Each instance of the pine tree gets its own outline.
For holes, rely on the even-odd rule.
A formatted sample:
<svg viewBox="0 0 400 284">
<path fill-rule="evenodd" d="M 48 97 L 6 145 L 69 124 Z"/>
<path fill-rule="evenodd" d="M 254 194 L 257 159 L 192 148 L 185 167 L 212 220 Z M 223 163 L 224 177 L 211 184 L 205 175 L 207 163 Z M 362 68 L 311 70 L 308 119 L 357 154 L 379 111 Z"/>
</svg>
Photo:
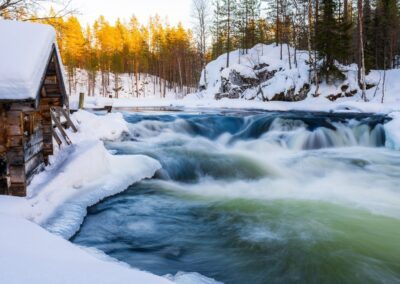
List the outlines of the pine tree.
<svg viewBox="0 0 400 284">
<path fill-rule="evenodd" d="M 211 30 L 213 36 L 212 51 L 212 58 L 214 59 L 221 55 L 223 53 L 224 49 L 225 42 L 224 41 L 224 35 L 223 31 L 224 31 L 222 20 L 222 15 L 221 0 L 215 0 L 213 4 L 214 8 L 214 12 L 213 23 Z"/>
<path fill-rule="evenodd" d="M 236 9 L 237 5 L 236 0 L 222 0 L 220 12 L 221 22 L 226 35 L 225 50 L 227 54 L 226 67 L 230 67 L 230 52 L 232 51 L 233 47 L 233 34 L 235 31 L 234 29 L 236 25 L 236 21 L 235 17 L 236 13 Z"/>
</svg>

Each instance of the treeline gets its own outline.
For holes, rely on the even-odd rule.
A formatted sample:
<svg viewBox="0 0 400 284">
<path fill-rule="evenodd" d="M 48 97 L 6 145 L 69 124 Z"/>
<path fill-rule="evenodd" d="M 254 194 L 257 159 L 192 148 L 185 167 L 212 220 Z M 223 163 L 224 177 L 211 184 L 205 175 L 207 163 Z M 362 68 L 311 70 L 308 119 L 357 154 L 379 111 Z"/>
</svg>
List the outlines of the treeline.
<svg viewBox="0 0 400 284">
<path fill-rule="evenodd" d="M 70 92 L 76 83 L 76 69 L 81 68 L 87 70 L 89 77 L 88 87 L 89 95 L 93 94 L 96 84 L 101 84 L 102 88 L 101 95 L 108 95 L 107 90 L 110 86 L 110 77 L 114 76 L 114 83 L 111 87 L 116 96 L 121 88 L 120 83 L 120 74 L 125 73 L 131 74 L 134 81 L 135 96 L 139 96 L 139 81 L 142 73 L 153 75 L 154 93 L 161 93 L 164 97 L 167 89 L 173 89 L 177 92 L 187 93 L 197 85 L 201 66 L 201 58 L 195 46 L 191 32 L 181 25 L 171 26 L 163 22 L 158 16 L 152 17 L 147 25 L 143 25 L 138 22 L 137 18 L 133 17 L 127 22 L 119 20 L 114 24 L 110 24 L 102 15 L 90 26 L 82 27 L 78 19 L 74 15 L 66 18 L 50 17 L 41 21 L 51 25 L 55 28 L 58 35 L 58 43 L 63 60 L 68 72 Z M 96 75 L 101 72 L 101 82 L 96 82 Z"/>
<path fill-rule="evenodd" d="M 399 67 L 399 9 L 397 0 L 358 0 L 354 2 L 348 0 L 212 0 L 212 54 L 214 58 L 222 54 L 237 49 L 241 49 L 243 54 L 256 43 L 263 43 L 274 42 L 278 45 L 290 44 L 296 49 L 309 50 L 310 56 L 310 65 L 315 67 L 315 78 L 318 82 L 322 77 L 328 81 L 342 75 L 336 67 L 335 61 L 345 64 L 357 63 L 360 71 L 359 75 L 361 84 L 363 74 L 371 69 L 385 69 Z M 229 65 L 229 55 L 226 63 Z M 315 65 L 317 61 L 323 64 Z"/>
</svg>

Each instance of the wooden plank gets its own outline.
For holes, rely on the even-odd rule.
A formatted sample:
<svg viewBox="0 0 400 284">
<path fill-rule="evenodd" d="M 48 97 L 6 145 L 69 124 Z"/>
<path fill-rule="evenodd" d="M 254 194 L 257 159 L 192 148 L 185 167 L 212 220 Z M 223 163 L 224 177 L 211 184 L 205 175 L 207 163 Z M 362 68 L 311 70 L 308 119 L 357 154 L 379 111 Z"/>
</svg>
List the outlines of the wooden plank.
<svg viewBox="0 0 400 284">
<path fill-rule="evenodd" d="M 57 143 L 59 147 L 61 146 L 62 142 L 62 141 L 59 137 L 57 133 L 53 127 L 52 132 L 53 136 Z"/>
<path fill-rule="evenodd" d="M 51 112 L 51 114 L 52 118 L 56 125 L 59 131 L 64 139 L 68 145 L 71 145 L 72 143 L 65 131 L 60 122 L 53 112 Z"/>
<path fill-rule="evenodd" d="M 61 110 L 61 112 L 65 118 L 68 124 L 72 129 L 75 133 L 78 132 L 78 131 L 76 127 L 70 118 L 69 114 L 62 108 L 60 108 Z"/>
</svg>

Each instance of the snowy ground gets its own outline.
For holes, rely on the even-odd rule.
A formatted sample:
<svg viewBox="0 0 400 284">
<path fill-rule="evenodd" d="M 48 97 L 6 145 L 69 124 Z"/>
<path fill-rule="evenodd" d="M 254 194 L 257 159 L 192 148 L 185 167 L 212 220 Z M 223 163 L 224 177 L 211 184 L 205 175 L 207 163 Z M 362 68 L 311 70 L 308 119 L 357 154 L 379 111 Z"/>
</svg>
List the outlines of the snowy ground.
<svg viewBox="0 0 400 284">
<path fill-rule="evenodd" d="M 64 239 L 73 235 L 79 228 L 86 213 L 86 208 L 104 198 L 122 191 L 132 184 L 142 179 L 152 177 L 160 167 L 159 162 L 144 156 L 114 156 L 105 149 L 102 140 L 117 140 L 128 128 L 120 113 L 115 113 L 104 116 L 97 116 L 80 110 L 73 117 L 80 131 L 76 134 L 69 133 L 74 145 L 60 150 L 52 161 L 52 165 L 34 179 L 29 189 L 28 198 L 0 197 L 0 224 L 3 228 L 0 232 L 0 283 L 167 283 L 171 280 L 177 283 L 213 283 L 197 274 L 180 274 L 163 278 L 132 269 L 123 264 L 115 262 L 98 252 L 76 247 Z M 309 96 L 302 102 L 288 102 L 235 99 L 214 100 L 214 93 L 217 89 L 217 83 L 211 85 L 205 92 L 191 94 L 182 99 L 172 94 L 161 100 L 158 95 L 135 98 L 129 90 L 124 92 L 119 99 L 110 99 L 102 97 L 86 97 L 85 108 L 100 108 L 110 104 L 115 108 L 166 107 L 185 109 L 229 108 L 236 109 L 257 109 L 287 111 L 294 110 L 310 111 L 383 113 L 391 116 L 393 120 L 385 125 L 387 147 L 400 151 L 400 84 L 398 80 L 400 76 L 400 70 L 391 70 L 386 73 L 385 90 L 385 101 L 381 103 L 381 94 L 384 87 L 382 81 L 383 71 L 373 71 L 368 78 L 369 82 L 376 83 L 376 87 L 368 91 L 369 102 L 363 102 L 358 94 L 353 97 L 343 97 L 331 103 L 324 95 L 337 90 L 340 86 L 322 86 L 323 95 L 316 98 Z M 281 73 L 279 79 L 273 79 L 269 87 L 278 90 L 281 86 L 291 88 L 289 77 Z M 305 72 L 297 70 L 290 70 L 298 80 L 305 80 Z M 72 108 L 77 108 L 79 98 L 75 95 L 70 98 Z M 347 77 L 350 88 L 354 87 L 354 76 Z M 281 66 L 283 71 L 285 62 L 275 62 L 273 66 Z M 354 71 L 349 67 L 348 73 L 354 75 Z M 215 78 L 220 77 L 219 71 L 214 73 Z M 236 65 L 236 69 L 246 70 Z M 81 84 L 83 92 L 85 82 Z"/>
<path fill-rule="evenodd" d="M 56 154 L 51 166 L 35 178 L 30 186 L 27 198 L 21 198 L 1 196 L 0 201 L 0 268 L 0 283 L 115 283 L 171 283 L 168 279 L 132 269 L 123 264 L 111 261 L 97 252 L 89 252 L 70 243 L 62 237 L 68 238 L 76 232 L 86 214 L 86 208 L 104 198 L 124 190 L 130 185 L 145 178 L 150 178 L 160 167 L 159 162 L 144 156 L 112 156 L 105 148 L 101 139 L 116 139 L 127 129 L 121 114 L 116 114 L 100 117 L 81 111 L 72 116 L 80 130 L 77 134 L 69 133 L 74 145 L 61 150 Z M 53 234 L 43 229 L 39 225 L 50 230 Z M 57 222 L 61 217 L 62 223 Z"/>
</svg>

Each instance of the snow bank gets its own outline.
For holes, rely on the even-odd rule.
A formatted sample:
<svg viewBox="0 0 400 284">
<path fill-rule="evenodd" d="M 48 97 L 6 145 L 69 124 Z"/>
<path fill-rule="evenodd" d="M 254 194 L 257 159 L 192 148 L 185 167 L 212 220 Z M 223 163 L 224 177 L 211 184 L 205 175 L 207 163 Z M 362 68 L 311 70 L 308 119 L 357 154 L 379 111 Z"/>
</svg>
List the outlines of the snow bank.
<svg viewBox="0 0 400 284">
<path fill-rule="evenodd" d="M 206 98 L 193 94 L 183 99 L 110 99 L 99 97 L 87 97 L 85 100 L 85 107 L 90 108 L 96 107 L 99 108 L 109 104 L 111 100 L 114 109 L 130 109 L 140 111 L 140 108 L 149 109 L 166 109 L 189 110 L 194 109 L 198 110 L 205 109 L 221 109 L 225 108 L 234 109 L 254 109 L 276 111 L 314 111 L 337 112 L 347 112 L 382 113 L 382 114 L 400 111 L 400 104 L 393 103 L 367 102 L 351 100 L 347 100 L 332 102 L 326 99 L 322 100 L 319 98 L 310 98 L 303 101 L 295 102 L 287 102 L 277 101 L 265 102 L 253 100 L 237 99 L 226 99 L 216 100 L 213 98 Z M 69 101 L 76 102 L 80 99 L 76 96 L 72 96 Z"/>
<path fill-rule="evenodd" d="M 76 122 L 76 126 L 77 126 L 80 132 L 85 133 L 85 137 L 90 137 L 94 139 L 107 140 L 113 140 L 117 139 L 125 132 L 129 132 L 128 127 L 121 113 L 111 113 L 105 116 L 98 116 L 92 113 L 84 111 L 77 111 L 73 116 Z M 80 138 L 80 136 L 72 138 Z M 76 139 L 74 142 L 78 142 Z"/>
<path fill-rule="evenodd" d="M 66 238 L 71 237 L 79 228 L 86 213 L 86 208 L 98 202 L 105 197 L 118 193 L 126 189 L 129 185 L 146 178 L 151 178 L 161 166 L 157 161 L 145 156 L 113 156 L 105 148 L 101 140 L 117 139 L 123 132 L 128 131 L 127 125 L 121 114 L 111 114 L 104 116 L 97 116 L 84 111 L 78 111 L 72 118 L 80 130 L 77 134 L 70 132 L 68 133 L 74 144 L 60 151 L 52 160 L 52 165 L 34 179 L 28 189 L 28 199 L 0 198 L 0 213 L 12 212 L 41 225 L 49 230 Z"/>
<path fill-rule="evenodd" d="M 386 136 L 386 147 L 395 150 L 400 151 L 400 112 L 396 112 L 389 115 L 394 119 L 392 121 L 384 125 L 385 132 Z"/>
<path fill-rule="evenodd" d="M 87 284 L 92 283 L 100 284 L 107 283 L 159 283 L 161 284 L 172 283 L 166 279 L 141 271 L 130 268 L 120 263 L 101 260 L 88 253 L 84 250 L 61 238 L 49 233 L 35 224 L 21 218 L 16 217 L 4 216 L 0 214 L 0 223 L 2 227 L 0 231 L 0 283 L 14 284 L 29 283 Z"/>
<path fill-rule="evenodd" d="M 132 269 L 117 263 L 113 263 L 96 253 L 84 251 L 60 237 L 70 238 L 79 228 L 86 213 L 86 208 L 104 198 L 118 193 L 124 190 L 130 185 L 143 179 L 152 177 L 161 166 L 157 160 L 144 156 L 113 156 L 106 149 L 100 139 L 114 139 L 127 130 L 127 125 L 121 114 L 112 114 L 102 117 L 81 111 L 74 114 L 72 118 L 80 129 L 78 133 L 68 133 L 74 144 L 59 151 L 52 160 L 52 165 L 34 179 L 28 189 L 28 198 L 0 196 L 0 253 L 0 283 L 139 283 L 171 283 L 166 279 Z M 49 231 L 44 230 L 37 225 L 38 223 Z"/>
<path fill-rule="evenodd" d="M 47 25 L 32 23 L 9 21 L 0 19 L 0 37 L 1 41 L 0 48 L 0 99 L 30 99 L 35 98 L 38 92 L 43 74 L 44 74 L 53 44 L 55 44 L 56 36 L 54 29 Z"/>
<path fill-rule="evenodd" d="M 66 161 L 57 161 L 57 165 L 38 176 L 30 188 L 30 202 L 33 207 L 29 215 L 25 217 L 41 225 L 49 231 L 60 235 L 66 238 L 73 236 L 80 226 L 86 214 L 86 208 L 97 203 L 104 198 L 118 193 L 124 190 L 132 184 L 146 178 L 151 178 L 161 166 L 157 161 L 145 156 L 113 156 L 108 153 L 100 141 L 82 141 L 78 147 L 71 147 L 65 156 Z"/>
</svg>

